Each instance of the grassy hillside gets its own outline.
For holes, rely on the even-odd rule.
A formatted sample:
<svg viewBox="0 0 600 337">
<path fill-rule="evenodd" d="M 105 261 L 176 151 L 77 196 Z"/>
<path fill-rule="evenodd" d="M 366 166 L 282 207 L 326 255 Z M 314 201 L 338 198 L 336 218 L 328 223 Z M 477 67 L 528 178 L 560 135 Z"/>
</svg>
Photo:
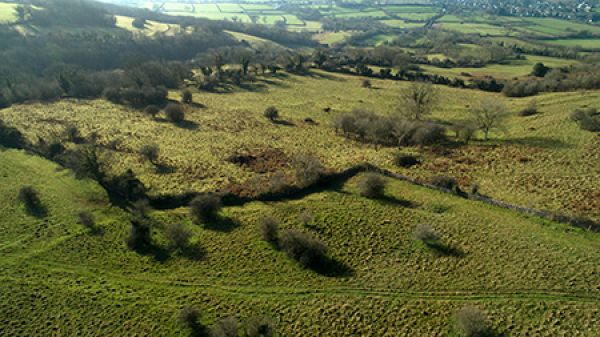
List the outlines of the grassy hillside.
<svg viewBox="0 0 600 337">
<path fill-rule="evenodd" d="M 93 183 L 73 179 L 71 174 L 44 160 L 11 150 L 0 152 L 0 195 L 3 206 L 0 221 L 2 232 L 0 283 L 0 334 L 22 336 L 46 334 L 63 335 L 188 335 L 176 322 L 180 307 L 193 304 L 200 308 L 206 325 L 218 318 L 233 315 L 243 320 L 254 315 L 270 315 L 278 324 L 279 336 L 338 336 L 355 334 L 402 335 L 450 335 L 452 313 L 464 305 L 475 304 L 485 310 L 491 325 L 498 334 L 549 336 L 566 335 L 593 336 L 600 327 L 598 317 L 600 298 L 598 259 L 600 240 L 598 235 L 529 217 L 403 183 L 390 180 L 385 201 L 374 201 L 358 196 L 356 186 L 359 176 L 333 190 L 309 195 L 302 199 L 268 203 L 256 203 L 224 209 L 222 216 L 228 220 L 195 227 L 187 218 L 187 208 L 153 213 L 156 254 L 140 255 L 127 249 L 123 241 L 128 229 L 128 215 L 108 206 L 104 193 Z M 302 268 L 259 238 L 259 219 L 270 214 L 281 220 L 281 227 L 311 232 L 327 244 L 332 258 L 347 271 L 343 274 L 326 276 Z M 179 222 L 191 229 L 204 254 L 201 259 L 193 260 L 165 250 L 164 226 Z M 415 225 L 427 222 L 440 233 L 443 243 L 459 254 L 441 256 L 412 238 Z M 28 216 L 15 197 L 24 182 L 37 188 L 48 211 L 47 218 Z M 76 223 L 76 211 L 92 211 L 103 233 L 94 236 Z M 297 215 L 305 210 L 315 217 L 308 227 L 300 224 Z"/>
<path fill-rule="evenodd" d="M 113 172 L 120 173 L 131 167 L 151 189 L 152 194 L 175 194 L 187 191 L 211 191 L 250 181 L 263 181 L 278 170 L 291 173 L 290 161 L 299 153 L 311 152 L 317 154 L 328 169 L 341 170 L 358 163 L 369 162 L 404 174 L 423 179 L 442 174 L 457 177 L 464 187 L 477 182 L 484 193 L 508 201 L 544 209 L 557 210 L 600 218 L 600 200 L 596 186 L 600 173 L 598 166 L 600 140 L 593 133 L 582 131 L 568 117 L 575 108 L 586 106 L 597 106 L 600 98 L 596 92 L 544 94 L 537 98 L 540 114 L 529 117 L 518 117 L 517 112 L 528 104 L 531 99 L 508 99 L 496 94 L 440 87 L 442 99 L 432 118 L 446 123 L 465 118 L 470 105 L 485 96 L 507 101 L 513 114 L 506 125 L 505 132 L 495 132 L 489 142 L 475 141 L 469 145 L 447 149 L 444 153 L 431 149 L 405 148 L 400 151 L 420 154 L 424 160 L 422 165 L 409 169 L 394 168 L 390 159 L 400 150 L 393 148 L 380 148 L 350 141 L 336 134 L 331 125 L 337 115 L 355 108 L 368 108 L 383 114 L 395 113 L 398 105 L 398 93 L 409 84 L 404 82 L 374 81 L 375 90 L 361 88 L 361 78 L 316 72 L 311 76 L 282 75 L 264 78 L 245 89 L 234 89 L 229 93 L 222 94 L 195 92 L 193 100 L 207 106 L 203 108 L 187 106 L 187 124 L 182 127 L 169 124 L 161 117 L 155 120 L 138 111 L 111 104 L 103 100 L 85 101 L 64 100 L 53 104 L 34 104 L 15 106 L 0 111 L 0 118 L 20 129 L 34 142 L 40 136 L 48 140 L 60 138 L 67 126 L 76 125 L 84 135 L 97 134 L 99 143 L 106 145 L 116 140 L 120 142 L 110 161 Z M 227 158 L 238 152 L 268 157 L 265 175 L 227 162 Z M 142 146 L 151 143 L 159 144 L 161 169 L 143 160 L 139 152 Z M 261 115 L 270 104 L 277 107 L 286 123 L 273 124 Z M 312 118 L 317 124 L 303 122 L 305 118 Z M 172 98 L 179 99 L 179 92 L 172 92 Z"/>
</svg>

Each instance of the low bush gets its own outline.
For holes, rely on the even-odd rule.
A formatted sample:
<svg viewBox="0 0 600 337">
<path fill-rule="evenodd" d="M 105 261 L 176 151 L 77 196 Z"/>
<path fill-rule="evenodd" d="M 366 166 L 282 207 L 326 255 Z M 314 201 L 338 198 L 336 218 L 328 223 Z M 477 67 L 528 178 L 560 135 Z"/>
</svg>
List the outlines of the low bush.
<svg viewBox="0 0 600 337">
<path fill-rule="evenodd" d="M 198 196 L 191 201 L 190 206 L 190 214 L 194 223 L 199 224 L 217 219 L 222 206 L 221 199 L 219 196 L 212 194 L 207 194 Z"/>
<path fill-rule="evenodd" d="M 383 196 L 385 191 L 386 184 L 385 180 L 378 175 L 374 173 L 369 173 L 364 175 L 361 179 L 358 184 L 359 192 L 360 190 L 360 195 L 369 198 L 379 198 Z"/>
<path fill-rule="evenodd" d="M 456 179 L 446 176 L 436 176 L 431 179 L 431 184 L 438 187 L 444 188 L 449 190 L 456 191 L 459 189 L 459 185 Z"/>
<path fill-rule="evenodd" d="M 144 110 L 144 112 L 145 114 L 154 118 L 160 113 L 160 109 L 158 106 L 154 105 L 148 105 Z"/>
<path fill-rule="evenodd" d="M 600 132 L 600 113 L 594 108 L 589 108 L 585 109 L 578 109 L 573 112 L 571 116 L 571 119 L 578 123 L 581 129 L 588 131 L 595 132 Z"/>
<path fill-rule="evenodd" d="M 366 79 L 362 81 L 362 87 L 365 88 L 370 88 L 368 89 L 372 88 L 372 84 L 370 80 Z"/>
<path fill-rule="evenodd" d="M 165 235 L 169 243 L 169 248 L 176 250 L 184 251 L 189 248 L 192 235 L 192 231 L 187 228 L 183 224 L 179 223 L 174 223 L 176 224 L 169 225 L 166 229 Z"/>
<path fill-rule="evenodd" d="M 185 119 L 185 113 L 181 105 L 174 103 L 169 103 L 165 108 L 165 114 L 168 120 L 175 124 L 183 122 Z"/>
<path fill-rule="evenodd" d="M 271 107 L 266 108 L 263 114 L 265 117 L 272 121 L 279 117 L 279 112 L 277 108 L 273 106 L 269 106 Z"/>
<path fill-rule="evenodd" d="M 275 218 L 271 217 L 264 217 L 261 221 L 261 235 L 264 241 L 268 242 L 270 244 L 275 247 L 279 246 L 278 245 L 279 239 L 279 231 L 278 222 Z"/>
<path fill-rule="evenodd" d="M 160 154 L 160 147 L 156 144 L 147 144 L 142 146 L 140 150 L 140 154 L 148 161 L 153 164 L 155 164 Z"/>
<path fill-rule="evenodd" d="M 245 332 L 247 337 L 271 337 L 275 336 L 275 326 L 271 318 L 265 317 L 254 317 L 249 319 L 245 327 Z"/>
<path fill-rule="evenodd" d="M 182 308 L 179 315 L 179 320 L 180 324 L 191 331 L 193 336 L 203 337 L 205 336 L 209 336 L 209 332 L 207 328 L 200 322 L 201 316 L 199 310 L 194 307 L 188 306 Z"/>
<path fill-rule="evenodd" d="M 187 89 L 183 91 L 181 95 L 181 99 L 182 103 L 186 104 L 190 104 L 193 103 L 193 96 L 190 90 Z"/>
<path fill-rule="evenodd" d="M 232 317 L 227 317 L 220 320 L 212 327 L 211 332 L 211 337 L 239 337 L 238 326 L 238 322 L 236 318 Z"/>
<path fill-rule="evenodd" d="M 439 235 L 430 225 L 426 224 L 420 224 L 415 227 L 413 235 L 415 239 L 423 242 L 424 243 L 430 243 L 435 242 L 439 240 Z"/>
<path fill-rule="evenodd" d="M 467 306 L 460 309 L 455 315 L 455 323 L 457 332 L 462 336 L 467 337 L 481 337 L 489 335 L 489 330 L 487 326 L 486 321 L 485 313 L 480 309 L 476 307 L 472 306 Z"/>
<path fill-rule="evenodd" d="M 283 232 L 279 243 L 282 250 L 291 258 L 297 261 L 305 268 L 317 268 L 323 265 L 327 259 L 327 247 L 323 242 L 309 234 L 292 229 L 290 229 Z"/>
<path fill-rule="evenodd" d="M 393 162 L 395 166 L 402 167 L 406 168 L 411 167 L 420 163 L 416 156 L 399 153 L 398 153 L 394 155 Z"/>
<path fill-rule="evenodd" d="M 322 176 L 324 174 L 325 170 L 318 157 L 310 154 L 303 154 L 295 157 L 293 161 L 293 166 L 295 169 L 296 176 L 296 180 L 299 186 L 303 187 L 308 186 L 312 184 L 317 182 Z"/>
</svg>

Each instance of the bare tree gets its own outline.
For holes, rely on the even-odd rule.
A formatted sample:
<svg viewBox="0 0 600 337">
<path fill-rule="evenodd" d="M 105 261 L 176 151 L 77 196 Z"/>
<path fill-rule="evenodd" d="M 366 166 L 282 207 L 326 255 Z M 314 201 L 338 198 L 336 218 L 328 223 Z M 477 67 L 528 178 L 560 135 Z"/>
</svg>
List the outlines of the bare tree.
<svg viewBox="0 0 600 337">
<path fill-rule="evenodd" d="M 420 120 L 425 116 L 431 113 L 437 105 L 439 101 L 439 92 L 430 82 L 420 82 L 412 82 L 408 89 L 404 90 L 400 93 L 400 111 L 411 119 Z"/>
<path fill-rule="evenodd" d="M 475 126 L 484 133 L 484 139 L 488 140 L 489 136 L 489 132 L 493 129 L 501 128 L 505 120 L 508 116 L 508 110 L 505 104 L 500 99 L 486 98 L 474 106 L 472 108 L 470 112 L 472 121 Z"/>
</svg>

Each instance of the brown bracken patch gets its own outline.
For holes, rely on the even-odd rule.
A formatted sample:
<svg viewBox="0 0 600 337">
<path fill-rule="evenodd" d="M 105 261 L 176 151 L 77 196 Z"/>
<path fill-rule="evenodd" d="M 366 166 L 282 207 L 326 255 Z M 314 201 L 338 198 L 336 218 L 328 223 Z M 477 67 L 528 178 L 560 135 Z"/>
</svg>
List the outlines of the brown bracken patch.
<svg viewBox="0 0 600 337">
<path fill-rule="evenodd" d="M 288 166 L 290 161 L 288 156 L 282 151 L 278 149 L 258 149 L 253 150 L 248 150 L 236 153 L 227 158 L 227 161 L 253 172 L 258 173 L 264 173 L 280 171 Z"/>
</svg>

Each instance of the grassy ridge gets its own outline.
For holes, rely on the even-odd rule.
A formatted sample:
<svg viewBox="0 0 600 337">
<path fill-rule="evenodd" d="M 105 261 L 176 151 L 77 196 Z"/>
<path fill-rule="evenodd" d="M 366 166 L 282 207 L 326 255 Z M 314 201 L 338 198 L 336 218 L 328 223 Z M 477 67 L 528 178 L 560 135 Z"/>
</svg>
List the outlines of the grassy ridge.
<svg viewBox="0 0 600 337">
<path fill-rule="evenodd" d="M 194 236 L 205 249 L 205 257 L 197 261 L 171 254 L 142 256 L 128 250 L 123 242 L 128 227 L 126 214 L 109 207 L 102 191 L 91 182 L 74 180 L 67 171 L 58 172 L 54 164 L 16 151 L 2 151 L 0 171 L 3 212 L 0 223 L 3 229 L 0 280 L 0 333 L 13 336 L 46 334 L 119 336 L 135 333 L 146 335 L 187 335 L 175 322 L 181 306 L 195 303 L 202 311 L 207 324 L 220 317 L 236 315 L 243 319 L 256 314 L 269 314 L 278 322 L 280 335 L 333 336 L 377 333 L 381 335 L 444 335 L 449 333 L 452 312 L 466 304 L 475 304 L 485 309 L 495 331 L 518 335 L 554 336 L 558 334 L 593 336 L 599 327 L 600 295 L 597 260 L 600 244 L 598 236 L 565 226 L 519 215 L 475 202 L 390 180 L 386 201 L 374 201 L 357 196 L 356 178 L 335 190 L 311 195 L 301 200 L 251 204 L 225 209 L 222 216 L 234 220 L 235 225 L 218 222 L 202 227 L 189 224 L 186 209 L 151 213 L 159 225 L 181 222 L 193 230 Z M 259 219 L 269 213 L 282 220 L 281 228 L 296 228 L 314 233 L 328 244 L 332 257 L 352 271 L 345 276 L 327 277 L 303 269 L 262 241 L 259 236 Z M 39 177 L 26 181 L 38 189 L 50 211 L 49 221 L 25 215 L 13 196 L 24 181 L 23 177 Z M 437 255 L 411 237 L 414 225 L 428 222 L 439 231 L 445 244 L 462 251 L 462 257 Z M 90 235 L 75 223 L 74 212 L 84 209 L 93 211 L 103 231 L 102 235 Z M 42 244 L 20 241 L 19 229 L 40 233 Z M 315 218 L 309 227 L 302 226 L 296 218 L 300 211 L 310 211 Z M 154 228 L 155 241 L 160 248 L 165 246 L 162 225 Z M 53 227 L 52 235 L 44 231 Z"/>
</svg>

